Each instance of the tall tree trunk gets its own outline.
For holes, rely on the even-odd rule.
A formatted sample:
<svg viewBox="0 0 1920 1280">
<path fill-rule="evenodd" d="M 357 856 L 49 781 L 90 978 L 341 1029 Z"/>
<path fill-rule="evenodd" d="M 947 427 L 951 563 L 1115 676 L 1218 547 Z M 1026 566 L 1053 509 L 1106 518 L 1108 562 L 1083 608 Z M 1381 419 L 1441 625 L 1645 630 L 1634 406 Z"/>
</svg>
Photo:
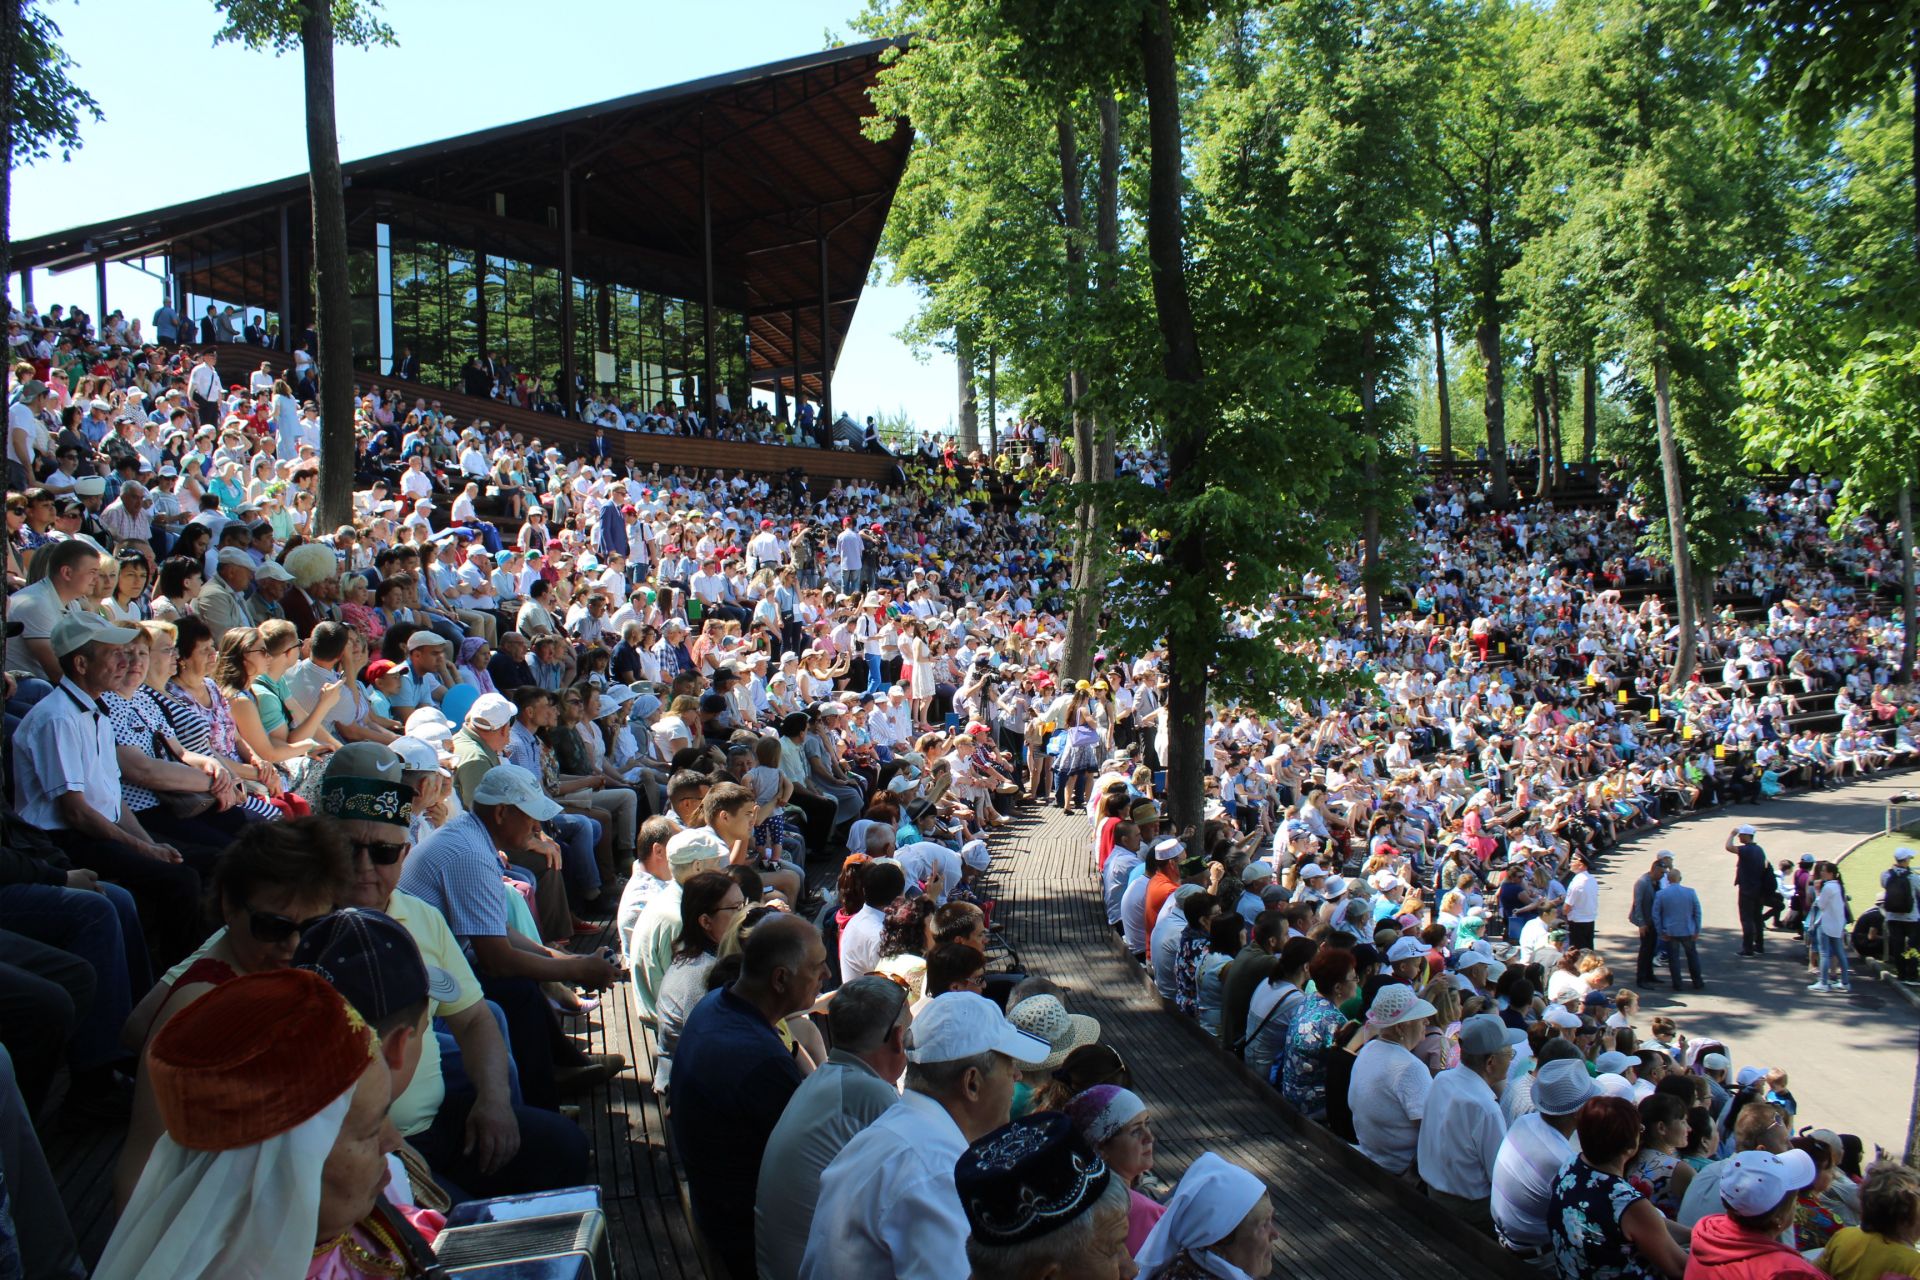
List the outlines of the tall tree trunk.
<svg viewBox="0 0 1920 1280">
<path fill-rule="evenodd" d="M 1376 335 L 1370 328 L 1362 337 L 1361 393 L 1364 504 L 1362 511 L 1362 581 L 1365 623 L 1370 650 L 1379 655 L 1383 646 L 1383 625 L 1380 592 L 1381 567 L 1379 554 L 1380 528 L 1381 441 L 1377 416 L 1377 374 L 1374 366 L 1378 348 Z"/>
<path fill-rule="evenodd" d="M 1428 238 L 1431 290 L 1430 315 L 1434 348 L 1440 455 L 1443 462 L 1450 461 L 1453 455 L 1451 411 L 1443 317 L 1439 294 L 1438 261 L 1433 236 L 1430 231 Z"/>
<path fill-rule="evenodd" d="M 1535 439 L 1536 467 L 1534 494 L 1536 500 L 1544 502 L 1550 497 L 1552 486 L 1552 472 L 1547 417 L 1547 398 L 1544 374 L 1540 366 L 1538 351 L 1536 347 L 1530 351 L 1527 362 L 1531 412 Z"/>
<path fill-rule="evenodd" d="M 1095 249 L 1099 256 L 1096 266 L 1096 279 L 1104 299 L 1114 286 L 1114 272 L 1119 252 L 1118 203 L 1120 148 L 1120 117 L 1117 99 L 1109 92 L 1098 101 L 1100 145 L 1096 190 Z M 1102 411 L 1096 410 L 1097 454 L 1095 476 L 1102 483 L 1112 482 L 1115 472 L 1115 445 L 1113 424 Z"/>
<path fill-rule="evenodd" d="M 1067 375 L 1066 399 L 1070 410 L 1073 438 L 1072 480 L 1077 493 L 1070 553 L 1072 588 L 1068 612 L 1065 664 L 1069 679 L 1086 679 L 1091 671 L 1094 627 L 1098 604 L 1094 567 L 1099 535 L 1098 509 L 1088 491 L 1097 473 L 1096 423 L 1089 409 L 1081 403 L 1087 392 L 1087 376 L 1077 356 Z M 1075 330 L 1083 328 L 1087 288 L 1084 272 L 1084 217 L 1076 130 L 1068 107 L 1062 106 L 1055 121 L 1062 196 L 1061 210 L 1066 234 L 1067 290 Z"/>
<path fill-rule="evenodd" d="M 1562 391 L 1557 354 L 1549 354 L 1547 370 L 1547 409 L 1548 433 L 1553 470 L 1551 486 L 1556 489 L 1561 487 L 1561 469 L 1564 463 L 1562 425 Z"/>
<path fill-rule="evenodd" d="M 988 363 L 987 386 L 989 443 L 991 456 L 997 457 L 999 450 L 997 415 L 997 349 L 990 343 L 988 349 Z"/>
<path fill-rule="evenodd" d="M 0 0 L 0 323 L 13 315 L 10 291 L 11 281 L 11 180 L 15 147 L 15 95 L 24 0 Z M 97 324 L 105 324 L 103 316 L 97 318 Z"/>
<path fill-rule="evenodd" d="M 1668 370 L 1664 354 L 1656 354 L 1653 363 L 1657 427 L 1670 541 L 1678 638 L 1671 683 L 1676 687 L 1683 685 L 1695 668 L 1696 623 L 1692 557 L 1687 543 L 1685 498 L 1680 453 L 1672 421 Z"/>
<path fill-rule="evenodd" d="M 334 80 L 334 35 L 330 6 L 311 3 L 301 24 L 314 244 L 315 324 L 319 342 L 318 363 L 322 433 L 316 525 L 330 529 L 351 521 L 356 449 L 352 391 L 354 380 L 346 220 L 336 126 Z"/>
<path fill-rule="evenodd" d="M 1147 243 L 1157 323 L 1163 346 L 1163 374 L 1172 386 L 1164 404 L 1170 496 L 1191 501 L 1205 488 L 1202 468 L 1210 434 L 1201 396 L 1204 370 L 1184 267 L 1183 156 L 1181 107 L 1170 0 L 1158 0 L 1143 18 L 1139 32 L 1148 113 L 1149 175 L 1146 209 Z M 1220 622 L 1216 612 L 1205 611 L 1168 627 L 1168 689 L 1165 707 L 1169 732 L 1167 793 L 1169 829 L 1177 831 L 1201 822 L 1204 799 L 1203 741 L 1208 669 L 1218 642 Z M 1166 572 L 1185 584 L 1217 579 L 1220 566 L 1209 564 L 1204 528 L 1190 520 L 1176 530 L 1167 551 Z"/>
<path fill-rule="evenodd" d="M 975 362 L 972 341 L 963 327 L 955 327 L 955 354 L 958 383 L 958 448 L 962 458 L 970 457 L 979 447 L 978 403 L 974 370 Z"/>
<path fill-rule="evenodd" d="M 1582 462 L 1588 464 L 1593 463 L 1597 447 L 1597 372 L 1595 364 L 1590 360 L 1583 365 L 1582 376 Z"/>
<path fill-rule="evenodd" d="M 1913 485 L 1911 481 L 1902 485 L 1898 501 L 1898 517 L 1901 527 L 1903 639 L 1901 655 L 1901 683 L 1911 684 L 1915 679 L 1916 640 L 1920 638 L 1920 629 L 1917 624 L 1916 577 L 1916 550 L 1913 523 Z"/>
<path fill-rule="evenodd" d="M 1479 320 L 1476 329 L 1476 344 L 1485 368 L 1484 409 L 1487 447 L 1491 480 L 1489 498 L 1494 506 L 1503 506 L 1511 500 L 1511 486 L 1507 472 L 1503 360 L 1501 348 L 1502 330 L 1501 278 L 1490 252 L 1483 249 L 1482 257 L 1487 261 L 1481 272 L 1477 301 Z M 1494 244 L 1490 215 L 1476 224 L 1482 247 Z"/>
</svg>

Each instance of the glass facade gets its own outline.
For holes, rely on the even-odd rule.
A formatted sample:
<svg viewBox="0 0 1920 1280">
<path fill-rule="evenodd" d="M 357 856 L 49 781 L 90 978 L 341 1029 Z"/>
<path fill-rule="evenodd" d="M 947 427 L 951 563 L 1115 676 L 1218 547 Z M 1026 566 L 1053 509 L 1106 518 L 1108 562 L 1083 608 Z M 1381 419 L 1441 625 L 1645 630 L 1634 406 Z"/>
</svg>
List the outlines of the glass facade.
<svg viewBox="0 0 1920 1280">
<path fill-rule="evenodd" d="M 563 382 L 561 275 L 558 269 L 474 250 L 448 239 L 425 239 L 403 225 L 377 224 L 374 245 L 354 248 L 350 274 L 356 366 L 389 372 L 402 344 L 418 356 L 421 382 L 459 389 L 465 364 L 481 350 L 552 389 Z M 575 368 L 588 393 L 650 408 L 662 402 L 698 403 L 705 356 L 702 304 L 621 283 L 605 283 L 576 275 L 573 286 Z M 731 310 L 715 309 L 716 380 L 733 405 L 747 404 L 748 368 L 744 317 Z"/>
</svg>

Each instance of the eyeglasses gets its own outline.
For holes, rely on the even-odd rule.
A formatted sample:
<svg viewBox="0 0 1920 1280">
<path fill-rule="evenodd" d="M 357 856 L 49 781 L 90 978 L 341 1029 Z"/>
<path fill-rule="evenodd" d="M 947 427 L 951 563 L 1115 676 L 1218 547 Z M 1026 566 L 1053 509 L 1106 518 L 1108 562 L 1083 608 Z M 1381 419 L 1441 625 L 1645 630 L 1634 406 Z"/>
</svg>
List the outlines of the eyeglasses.
<svg viewBox="0 0 1920 1280">
<path fill-rule="evenodd" d="M 286 915 L 261 911 L 248 906 L 249 929 L 253 937 L 260 942 L 270 944 L 282 943 L 303 933 L 326 919 L 324 915 L 297 922 Z"/>
<path fill-rule="evenodd" d="M 393 865 L 406 853 L 410 846 L 410 842 L 387 842 L 355 841 L 351 845 L 356 854 L 364 852 L 373 864 L 383 866 Z"/>
</svg>

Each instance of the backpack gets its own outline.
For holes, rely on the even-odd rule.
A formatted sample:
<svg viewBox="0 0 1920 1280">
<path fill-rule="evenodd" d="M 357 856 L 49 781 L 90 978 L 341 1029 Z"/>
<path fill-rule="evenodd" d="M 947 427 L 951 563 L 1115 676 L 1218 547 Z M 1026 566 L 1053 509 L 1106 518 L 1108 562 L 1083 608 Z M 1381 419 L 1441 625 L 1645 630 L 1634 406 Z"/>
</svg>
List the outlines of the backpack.
<svg viewBox="0 0 1920 1280">
<path fill-rule="evenodd" d="M 1913 912 L 1915 905 L 1915 896 L 1911 872 L 1897 870 L 1887 881 L 1883 901 L 1883 908 L 1886 913 L 1902 915 Z"/>
</svg>

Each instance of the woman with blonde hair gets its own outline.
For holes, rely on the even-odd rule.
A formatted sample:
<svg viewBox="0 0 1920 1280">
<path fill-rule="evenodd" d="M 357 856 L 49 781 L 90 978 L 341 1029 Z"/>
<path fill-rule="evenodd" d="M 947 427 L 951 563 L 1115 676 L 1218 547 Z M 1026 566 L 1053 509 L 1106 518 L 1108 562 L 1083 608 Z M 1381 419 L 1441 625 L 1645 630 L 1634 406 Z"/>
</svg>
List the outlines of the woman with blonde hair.
<svg viewBox="0 0 1920 1280">
<path fill-rule="evenodd" d="M 282 769 L 283 779 L 297 786 L 313 760 L 336 750 L 339 744 L 321 725 L 340 695 L 337 683 L 327 687 L 312 712 L 287 699 L 282 681 L 297 659 L 298 637 L 290 623 L 274 618 L 260 628 L 234 628 L 221 641 L 212 677 L 227 700 L 239 736 L 256 757 Z"/>
</svg>

